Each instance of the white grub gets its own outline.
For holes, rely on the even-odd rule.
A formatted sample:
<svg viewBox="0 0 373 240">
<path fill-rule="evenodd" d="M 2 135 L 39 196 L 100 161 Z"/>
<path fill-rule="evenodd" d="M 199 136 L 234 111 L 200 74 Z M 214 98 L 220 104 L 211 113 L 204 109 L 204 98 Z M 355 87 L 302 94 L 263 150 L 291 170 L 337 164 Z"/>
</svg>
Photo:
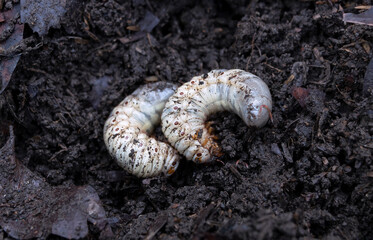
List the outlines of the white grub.
<svg viewBox="0 0 373 240">
<path fill-rule="evenodd" d="M 167 176 L 172 175 L 178 167 L 180 157 L 175 149 L 168 144 L 159 141 L 149 136 L 160 122 L 161 113 L 167 100 L 175 91 L 177 86 L 171 83 L 159 82 L 146 84 L 140 87 L 130 95 L 125 98 L 120 104 L 113 109 L 104 126 L 104 140 L 107 148 L 112 157 L 116 159 L 117 163 L 128 172 L 138 177 L 143 178 L 151 177 L 159 175 L 163 173 Z"/>
<path fill-rule="evenodd" d="M 210 162 L 222 155 L 220 147 L 215 141 L 216 137 L 212 135 L 210 129 L 206 128 L 205 122 L 210 114 L 222 111 L 228 111 L 233 112 L 240 116 L 248 126 L 261 127 L 266 124 L 270 116 L 272 108 L 272 101 L 270 92 L 267 85 L 258 77 L 250 73 L 237 69 L 231 70 L 214 70 L 206 74 L 200 76 L 194 77 L 188 82 L 181 86 L 168 100 L 162 114 L 162 130 L 169 142 L 174 147 L 189 160 L 199 163 Z"/>
</svg>

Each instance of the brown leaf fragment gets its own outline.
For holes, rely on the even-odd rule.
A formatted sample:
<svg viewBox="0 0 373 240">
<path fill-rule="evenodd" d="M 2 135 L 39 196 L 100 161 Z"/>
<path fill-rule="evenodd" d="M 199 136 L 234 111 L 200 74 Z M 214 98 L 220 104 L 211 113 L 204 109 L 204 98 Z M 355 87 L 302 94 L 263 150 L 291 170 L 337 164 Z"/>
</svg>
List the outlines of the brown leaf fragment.
<svg viewBox="0 0 373 240">
<path fill-rule="evenodd" d="M 292 96 L 297 100 L 299 104 L 303 107 L 306 105 L 306 99 L 308 98 L 309 94 L 309 90 L 301 87 L 294 87 L 292 91 Z"/>
<path fill-rule="evenodd" d="M 5 145 L 0 149 L 0 192 L 1 196 L 7 196 L 0 199 L 0 227 L 12 237 L 18 239 L 45 238 L 51 233 L 65 238 L 74 239 L 86 237 L 88 233 L 88 229 L 87 220 L 95 225 L 101 232 L 101 237 L 106 238 L 113 237 L 113 234 L 105 216 L 105 212 L 98 196 L 94 189 L 89 186 L 82 186 L 78 187 L 72 184 L 55 187 L 51 186 L 42 178 L 32 172 L 16 159 L 14 148 L 15 142 L 14 137 L 13 128 L 11 125 L 9 133 L 9 138 Z"/>
</svg>

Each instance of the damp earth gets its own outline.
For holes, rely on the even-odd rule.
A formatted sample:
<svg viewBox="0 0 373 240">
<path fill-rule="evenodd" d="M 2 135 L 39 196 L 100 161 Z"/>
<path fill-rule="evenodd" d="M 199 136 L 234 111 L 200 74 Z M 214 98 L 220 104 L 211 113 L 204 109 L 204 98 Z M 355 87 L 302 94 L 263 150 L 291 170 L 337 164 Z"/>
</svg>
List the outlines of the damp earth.
<svg viewBox="0 0 373 240">
<path fill-rule="evenodd" d="M 0 239 L 34 237 L 54 238 L 180 239 L 373 239 L 373 194 L 372 135 L 373 131 L 372 62 L 373 33 L 370 25 L 343 22 L 343 13 L 359 14 L 372 1 L 248 1 L 242 0 L 206 1 L 88 0 L 75 1 L 56 24 L 36 30 L 32 24 L 25 23 L 21 56 L 8 84 L 0 96 L 1 131 L 0 184 Z M 224 155 L 215 163 L 197 165 L 182 158 L 179 169 L 169 178 L 138 179 L 122 170 L 109 155 L 103 140 L 103 126 L 112 109 L 139 86 L 147 82 L 164 81 L 180 84 L 214 69 L 242 69 L 261 77 L 269 86 L 273 99 L 272 122 L 259 129 L 248 128 L 239 117 L 229 113 L 211 115 L 212 126 Z M 159 126 L 153 136 L 166 141 Z M 69 222 L 81 224 L 73 231 L 65 226 Z M 32 216 L 35 221 L 20 221 Z M 38 198 L 38 204 L 26 205 Z"/>
</svg>

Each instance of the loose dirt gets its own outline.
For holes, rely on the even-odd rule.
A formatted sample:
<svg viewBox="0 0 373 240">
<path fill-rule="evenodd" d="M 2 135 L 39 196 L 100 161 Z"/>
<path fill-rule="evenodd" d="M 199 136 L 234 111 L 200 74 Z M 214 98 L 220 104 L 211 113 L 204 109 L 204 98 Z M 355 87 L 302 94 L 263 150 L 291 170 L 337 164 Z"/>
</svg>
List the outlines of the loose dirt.
<svg viewBox="0 0 373 240">
<path fill-rule="evenodd" d="M 154 1 L 89 0 L 79 5 L 70 19 L 64 20 L 59 29 L 50 29 L 46 36 L 40 37 L 25 25 L 24 38 L 30 37 L 42 45 L 23 54 L 7 88 L 0 97 L 0 111 L 3 121 L 14 126 L 16 157 L 33 172 L 41 176 L 53 187 L 69 183 L 79 186 L 89 185 L 96 190 L 103 204 L 110 225 L 116 238 L 141 239 L 154 236 L 158 239 L 294 239 L 303 237 L 333 239 L 373 239 L 372 93 L 365 90 L 364 86 L 372 86 L 364 76 L 372 54 L 373 28 L 365 25 L 343 24 L 341 11 L 358 13 L 354 6 L 371 1 L 358 1 L 355 5 L 333 1 L 204 1 Z M 105 121 L 113 107 L 147 80 L 162 80 L 181 84 L 193 77 L 220 68 L 239 68 L 256 74 L 268 84 L 273 98 L 273 121 L 260 129 L 249 129 L 240 118 L 229 113 L 213 115 L 211 119 L 224 153 L 221 161 L 208 165 L 197 165 L 183 159 L 178 171 L 171 178 L 162 177 L 140 180 L 124 172 L 109 155 L 104 145 L 102 129 Z M 96 239 L 101 234 L 91 223 L 88 239 Z M 159 127 L 154 136 L 165 140 Z M 137 32 L 141 20 L 145 31 Z"/>
</svg>

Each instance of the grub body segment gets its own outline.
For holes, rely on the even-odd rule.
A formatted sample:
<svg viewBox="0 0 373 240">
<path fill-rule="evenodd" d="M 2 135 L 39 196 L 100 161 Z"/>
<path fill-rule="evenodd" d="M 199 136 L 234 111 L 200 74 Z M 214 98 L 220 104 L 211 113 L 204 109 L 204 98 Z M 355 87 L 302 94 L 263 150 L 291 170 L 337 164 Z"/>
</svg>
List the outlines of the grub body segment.
<svg viewBox="0 0 373 240">
<path fill-rule="evenodd" d="M 258 77 L 250 73 L 237 69 L 231 70 L 214 70 L 208 73 L 200 76 L 194 77 L 188 82 L 181 86 L 168 100 L 162 114 L 162 129 L 166 137 L 170 143 L 174 147 L 189 160 L 201 163 L 212 161 L 221 155 L 221 149 L 215 141 L 215 137 L 209 132 L 205 125 L 208 116 L 214 113 L 222 111 L 228 111 L 233 112 L 240 116 L 248 126 L 261 127 L 265 125 L 269 118 L 272 107 L 272 99 L 267 85 Z"/>
<path fill-rule="evenodd" d="M 165 104 L 168 99 L 175 91 L 177 87 L 175 84 L 160 82 L 155 83 L 149 83 L 140 87 L 130 95 L 125 98 L 120 104 L 113 109 L 104 126 L 104 140 L 107 148 L 110 154 L 117 162 L 124 169 L 135 176 L 143 178 L 156 176 L 162 174 L 168 176 L 175 172 L 179 163 L 179 156 L 176 150 L 167 144 L 156 140 L 149 135 L 160 122 L 160 117 Z"/>
</svg>

